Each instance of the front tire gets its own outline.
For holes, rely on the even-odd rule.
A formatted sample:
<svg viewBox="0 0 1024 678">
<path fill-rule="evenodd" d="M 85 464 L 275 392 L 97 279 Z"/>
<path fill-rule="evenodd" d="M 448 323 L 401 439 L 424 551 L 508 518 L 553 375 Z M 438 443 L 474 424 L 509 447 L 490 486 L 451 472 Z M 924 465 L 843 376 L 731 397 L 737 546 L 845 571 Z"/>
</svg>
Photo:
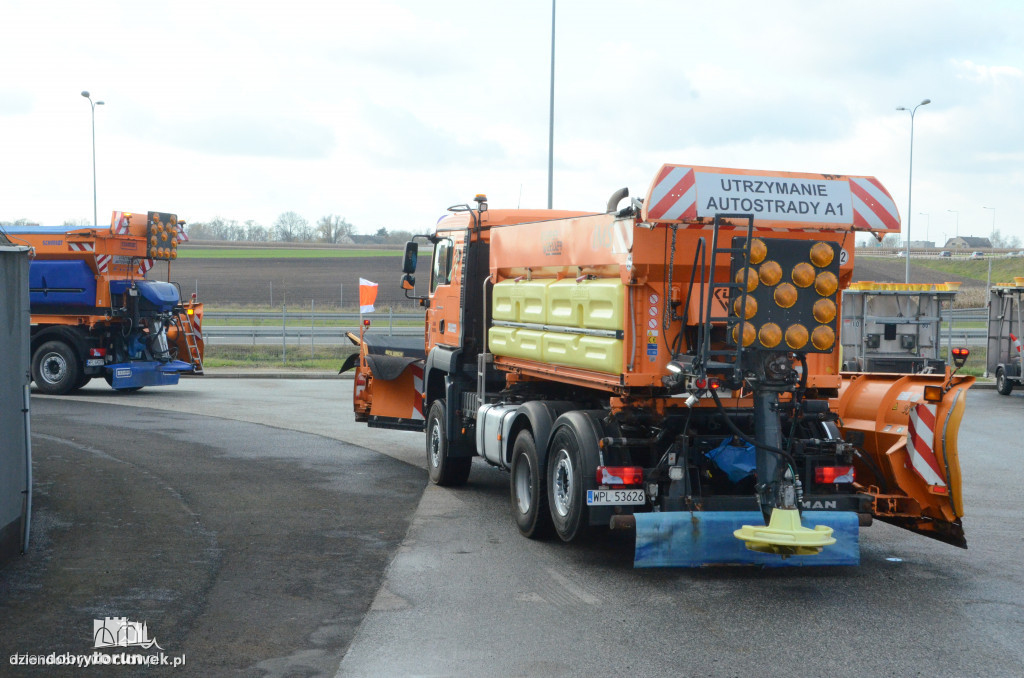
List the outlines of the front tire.
<svg viewBox="0 0 1024 678">
<path fill-rule="evenodd" d="M 71 347 L 62 341 L 53 340 L 43 343 L 35 352 L 32 363 L 32 376 L 39 391 L 45 394 L 56 395 L 64 395 L 74 390 L 80 379 L 81 367 L 77 357 Z"/>
<path fill-rule="evenodd" d="M 1014 386 L 1013 382 L 1007 379 L 1005 373 L 1004 369 L 1000 367 L 996 372 L 996 388 L 999 394 L 1004 395 L 1010 395 Z"/>
<path fill-rule="evenodd" d="M 467 481 L 471 468 L 472 456 L 451 457 L 451 448 L 446 429 L 445 400 L 439 399 L 431 405 L 428 415 L 426 433 L 426 452 L 428 473 L 432 482 L 440 486 L 452 487 L 464 485 Z"/>
<path fill-rule="evenodd" d="M 587 512 L 584 502 L 584 484 L 582 476 L 582 451 L 578 436 L 569 426 L 562 426 L 556 432 L 552 439 L 548 460 L 546 487 L 551 519 L 556 533 L 565 542 L 575 541 L 584 535 L 588 527 Z"/>
<path fill-rule="evenodd" d="M 533 539 L 543 538 L 550 534 L 552 525 L 548 505 L 544 471 L 539 461 L 533 436 L 530 430 L 523 430 L 517 436 L 513 447 L 510 486 L 511 512 L 519 530 L 525 537 Z"/>
</svg>

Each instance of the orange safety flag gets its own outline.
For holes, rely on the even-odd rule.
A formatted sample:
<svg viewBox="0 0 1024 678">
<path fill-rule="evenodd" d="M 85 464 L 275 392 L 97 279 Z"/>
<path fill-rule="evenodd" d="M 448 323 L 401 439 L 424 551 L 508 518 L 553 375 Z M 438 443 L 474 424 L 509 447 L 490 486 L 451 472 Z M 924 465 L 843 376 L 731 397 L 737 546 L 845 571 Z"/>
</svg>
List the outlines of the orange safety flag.
<svg viewBox="0 0 1024 678">
<path fill-rule="evenodd" d="M 374 303 L 376 299 L 378 286 L 377 283 L 360 278 L 359 282 L 360 286 L 360 313 L 367 313 L 374 312 Z"/>
</svg>

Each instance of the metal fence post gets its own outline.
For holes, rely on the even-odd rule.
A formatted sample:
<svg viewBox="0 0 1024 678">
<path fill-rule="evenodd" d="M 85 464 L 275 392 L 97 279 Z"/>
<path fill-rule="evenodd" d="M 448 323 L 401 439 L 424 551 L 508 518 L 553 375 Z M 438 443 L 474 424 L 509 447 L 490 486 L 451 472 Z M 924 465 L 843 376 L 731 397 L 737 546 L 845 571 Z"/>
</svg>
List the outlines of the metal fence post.
<svg viewBox="0 0 1024 678">
<path fill-rule="evenodd" d="M 314 344 L 315 322 L 315 300 L 311 300 L 311 333 L 310 337 L 311 351 L 311 360 L 314 356 Z"/>
<path fill-rule="evenodd" d="M 286 316 L 287 312 L 285 303 L 282 306 L 282 363 L 285 364 L 286 362 Z"/>
</svg>

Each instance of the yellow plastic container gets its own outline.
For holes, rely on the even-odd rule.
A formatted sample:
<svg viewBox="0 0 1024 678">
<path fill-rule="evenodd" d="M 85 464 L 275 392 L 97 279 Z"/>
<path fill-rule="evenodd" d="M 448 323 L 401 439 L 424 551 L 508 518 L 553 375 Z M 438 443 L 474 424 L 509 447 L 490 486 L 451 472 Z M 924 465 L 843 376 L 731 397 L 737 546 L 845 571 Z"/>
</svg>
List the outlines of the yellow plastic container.
<svg viewBox="0 0 1024 678">
<path fill-rule="evenodd" d="M 959 289 L 962 283 L 960 282 L 954 282 L 946 281 L 945 284 L 947 290 L 955 291 Z"/>
<path fill-rule="evenodd" d="M 555 332 L 544 332 L 542 342 L 543 347 L 542 354 L 545 362 L 613 374 L 622 373 L 623 341 L 618 339 L 567 334 Z"/>
<path fill-rule="evenodd" d="M 546 323 L 550 325 L 559 325 L 592 329 L 623 330 L 625 289 L 621 280 L 617 278 L 607 279 L 585 280 L 577 283 L 574 279 L 564 279 L 553 283 L 547 289 L 548 302 Z"/>
<path fill-rule="evenodd" d="M 1024 286 L 1024 276 L 1015 276 L 1014 279 L 1014 283 L 1018 286 Z"/>
<path fill-rule="evenodd" d="M 490 351 L 495 355 L 541 361 L 543 359 L 542 352 L 542 338 L 544 333 L 539 331 L 504 327 L 490 327 L 488 334 Z"/>
<path fill-rule="evenodd" d="M 492 315 L 495 320 L 542 324 L 546 322 L 547 310 L 547 289 L 553 283 L 555 279 L 540 279 L 536 280 L 522 280 L 517 282 L 513 280 L 502 281 L 494 285 L 492 298 L 493 302 Z"/>
</svg>

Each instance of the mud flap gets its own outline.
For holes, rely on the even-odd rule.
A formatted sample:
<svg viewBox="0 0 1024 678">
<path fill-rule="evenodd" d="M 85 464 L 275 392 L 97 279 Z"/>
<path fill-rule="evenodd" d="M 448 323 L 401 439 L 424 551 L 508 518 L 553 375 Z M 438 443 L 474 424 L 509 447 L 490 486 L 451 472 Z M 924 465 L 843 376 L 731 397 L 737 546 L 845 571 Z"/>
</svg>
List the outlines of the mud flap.
<svg viewBox="0 0 1024 678">
<path fill-rule="evenodd" d="M 636 535 L 634 566 L 638 568 L 663 567 L 698 567 L 722 565 L 751 565 L 763 567 L 793 567 L 839 565 L 859 565 L 859 520 L 856 513 L 844 511 L 808 511 L 803 514 L 803 522 L 809 526 L 826 525 L 832 528 L 836 543 L 826 547 L 818 554 L 784 557 L 750 550 L 733 533 L 744 525 L 760 525 L 765 521 L 759 511 L 697 511 L 689 512 L 635 513 Z"/>
</svg>

